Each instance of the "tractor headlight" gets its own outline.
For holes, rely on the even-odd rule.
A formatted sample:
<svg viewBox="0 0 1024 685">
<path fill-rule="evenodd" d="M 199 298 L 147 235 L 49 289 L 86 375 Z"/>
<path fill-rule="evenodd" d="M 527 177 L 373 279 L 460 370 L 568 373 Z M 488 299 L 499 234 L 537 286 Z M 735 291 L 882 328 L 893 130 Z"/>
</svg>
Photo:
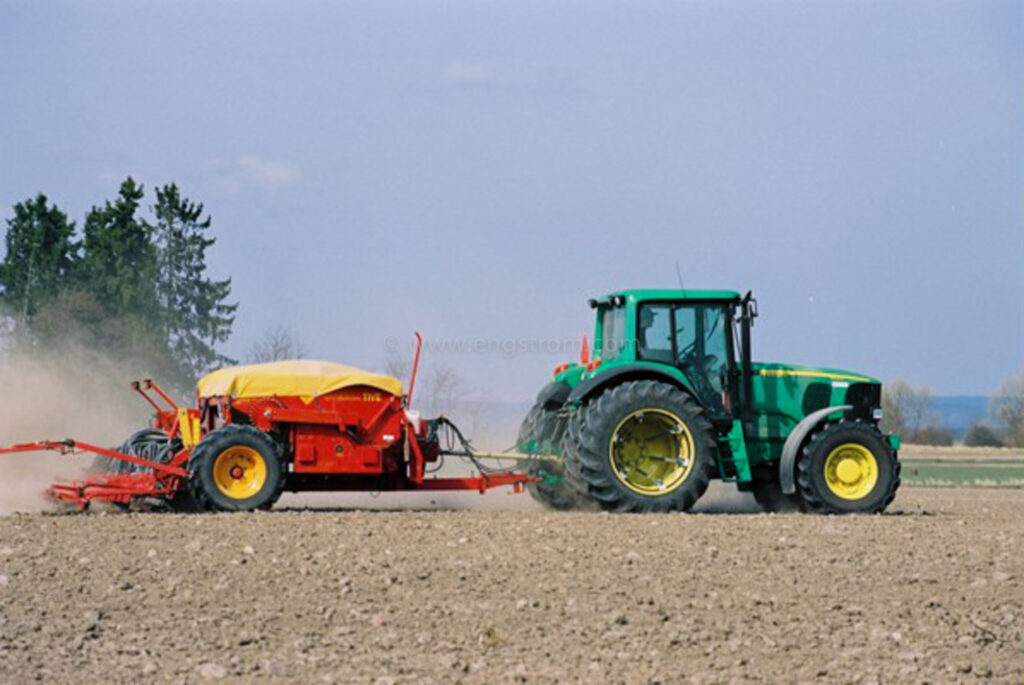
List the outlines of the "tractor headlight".
<svg viewBox="0 0 1024 685">
<path fill-rule="evenodd" d="M 884 413 L 882 408 L 875 408 L 872 412 L 872 416 L 873 420 L 877 421 L 881 421 L 883 417 Z"/>
</svg>

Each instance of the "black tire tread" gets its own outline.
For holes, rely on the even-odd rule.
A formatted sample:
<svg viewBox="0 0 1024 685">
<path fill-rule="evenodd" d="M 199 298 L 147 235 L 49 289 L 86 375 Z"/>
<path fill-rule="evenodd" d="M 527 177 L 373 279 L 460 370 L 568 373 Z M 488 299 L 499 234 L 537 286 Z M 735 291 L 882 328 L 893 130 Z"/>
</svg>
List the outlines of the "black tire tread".
<svg viewBox="0 0 1024 685">
<path fill-rule="evenodd" d="M 564 465 L 556 458 L 538 460 L 527 467 L 527 474 L 532 475 L 543 475 L 550 472 L 563 478 L 561 484 L 528 483 L 526 489 L 531 498 L 547 508 L 559 511 L 567 511 L 580 508 L 583 503 L 575 489 L 568 485 Z M 519 445 L 532 440 L 538 443 L 549 441 L 556 445 L 564 445 L 566 421 L 556 415 L 555 411 L 548 409 L 538 402 L 532 407 L 521 424 L 517 440 Z"/>
<path fill-rule="evenodd" d="M 237 442 L 240 436 L 262 443 L 264 447 L 277 457 L 281 471 L 277 484 L 269 499 L 256 508 L 266 510 L 270 509 L 282 494 L 285 478 L 285 460 L 280 457 L 280 451 L 276 443 L 267 434 L 253 426 L 237 424 L 227 424 L 205 435 L 191 452 L 187 465 L 190 472 L 187 484 L 189 498 L 182 500 L 183 510 L 193 506 L 200 511 L 243 511 L 249 508 L 240 504 L 233 507 L 226 506 L 214 500 L 198 476 L 197 470 L 202 460 L 207 458 L 208 453 L 217 454 L 230 445 Z"/>
<path fill-rule="evenodd" d="M 712 426 L 703 413 L 703 409 L 688 394 L 669 384 L 648 380 L 626 381 L 608 389 L 580 408 L 570 417 L 565 462 L 570 484 L 606 511 L 623 512 L 685 511 L 691 508 L 707 489 L 716 464 Z M 641 500 L 628 494 L 604 465 L 607 449 L 599 437 L 618 407 L 633 403 L 639 400 L 656 406 L 674 403 L 681 404 L 689 423 L 697 449 L 699 461 L 687 482 L 663 498 L 648 498 Z"/>
<path fill-rule="evenodd" d="M 894 499 L 901 482 L 900 476 L 901 466 L 896 453 L 875 426 L 862 421 L 843 419 L 825 424 L 811 435 L 804 445 L 797 463 L 797 489 L 801 501 L 808 511 L 824 514 L 842 514 L 855 512 L 838 508 L 828 503 L 819 492 L 812 478 L 812 463 L 814 456 L 826 439 L 839 432 L 847 432 L 864 439 L 877 440 L 887 456 L 892 462 L 892 476 L 883 497 L 872 506 L 855 511 L 858 513 L 879 513 L 885 510 Z"/>
</svg>

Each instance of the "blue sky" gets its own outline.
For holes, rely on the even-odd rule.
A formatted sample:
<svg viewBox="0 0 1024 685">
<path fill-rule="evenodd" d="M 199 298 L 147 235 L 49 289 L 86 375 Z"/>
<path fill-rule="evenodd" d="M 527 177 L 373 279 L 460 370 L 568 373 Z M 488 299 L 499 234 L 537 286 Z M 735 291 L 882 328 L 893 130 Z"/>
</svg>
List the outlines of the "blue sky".
<svg viewBox="0 0 1024 685">
<path fill-rule="evenodd" d="M 298 331 L 312 356 L 379 367 L 388 339 L 406 339 L 416 327 L 434 340 L 507 345 L 509 341 L 574 341 L 593 327 L 586 298 L 623 287 L 675 287 L 678 261 L 687 288 L 753 289 L 762 306 L 753 349 L 759 360 L 829 365 L 928 384 L 943 394 L 986 394 L 1024 362 L 1024 2 L 451 3 L 13 2 L 0 11 L 0 211 L 41 190 L 79 219 L 90 205 L 113 195 L 129 173 L 150 187 L 173 180 L 211 212 L 218 242 L 210 257 L 215 275 L 232 277 L 240 315 L 226 352 L 241 356 L 263 329 L 280 323 Z M 492 353 L 433 353 L 493 399 L 529 399 L 568 353 Z"/>
</svg>

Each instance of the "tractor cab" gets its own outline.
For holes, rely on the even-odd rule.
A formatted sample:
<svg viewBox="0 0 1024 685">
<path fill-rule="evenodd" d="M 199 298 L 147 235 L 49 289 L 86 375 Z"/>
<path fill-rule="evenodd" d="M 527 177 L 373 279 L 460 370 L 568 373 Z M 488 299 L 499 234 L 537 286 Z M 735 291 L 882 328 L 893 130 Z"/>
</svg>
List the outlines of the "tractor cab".
<svg viewBox="0 0 1024 685">
<path fill-rule="evenodd" d="M 745 359 L 749 362 L 749 323 L 756 311 L 754 299 L 732 291 L 630 291 L 591 301 L 591 306 L 598 310 L 595 337 L 595 357 L 587 374 L 593 377 L 618 365 L 655 365 L 676 370 L 714 420 L 731 421 L 733 406 L 737 407 L 742 385 L 741 378 Z"/>
</svg>

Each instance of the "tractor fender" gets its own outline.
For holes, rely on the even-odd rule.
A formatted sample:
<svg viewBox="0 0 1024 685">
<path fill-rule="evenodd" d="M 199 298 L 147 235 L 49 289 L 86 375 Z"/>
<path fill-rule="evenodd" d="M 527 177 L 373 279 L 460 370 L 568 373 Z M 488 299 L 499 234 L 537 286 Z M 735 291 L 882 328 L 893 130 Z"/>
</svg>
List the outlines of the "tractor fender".
<svg viewBox="0 0 1024 685">
<path fill-rule="evenodd" d="M 536 404 L 544 407 L 547 409 L 559 409 L 566 401 L 571 392 L 570 386 L 563 381 L 553 381 L 544 386 L 538 394 L 536 398 Z"/>
<path fill-rule="evenodd" d="M 693 390 L 685 381 L 657 367 L 644 364 L 625 364 L 610 369 L 591 378 L 584 380 L 575 386 L 566 399 L 566 405 L 572 405 L 592 395 L 596 392 L 610 385 L 630 379 L 641 379 L 662 381 L 675 386 L 688 393 L 699 405 L 703 406 Z"/>
<path fill-rule="evenodd" d="M 797 457 L 802 444 L 811 431 L 827 418 L 831 414 L 852 409 L 852 405 L 837 405 L 815 411 L 803 418 L 789 434 L 783 446 L 779 467 L 779 476 L 782 493 L 793 494 L 796 490 L 794 474 Z"/>
</svg>

